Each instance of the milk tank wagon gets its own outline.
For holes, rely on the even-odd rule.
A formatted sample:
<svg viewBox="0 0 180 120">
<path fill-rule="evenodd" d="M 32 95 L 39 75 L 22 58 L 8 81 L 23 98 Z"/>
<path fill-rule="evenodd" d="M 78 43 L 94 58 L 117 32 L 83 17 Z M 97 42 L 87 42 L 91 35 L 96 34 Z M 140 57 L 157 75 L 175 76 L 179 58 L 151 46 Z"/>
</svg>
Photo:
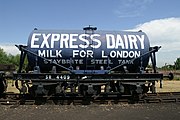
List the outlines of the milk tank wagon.
<svg viewBox="0 0 180 120">
<path fill-rule="evenodd" d="M 126 31 L 105 31 L 97 30 L 97 28 L 89 26 L 84 28 L 83 30 L 42 30 L 34 29 L 30 35 L 26 46 L 22 45 L 16 45 L 21 52 L 19 68 L 18 72 L 14 76 L 16 88 L 22 93 L 27 93 L 27 92 L 33 96 L 56 95 L 63 96 L 68 94 L 73 94 L 79 96 L 94 96 L 102 94 L 113 94 L 121 96 L 126 95 L 134 96 L 146 93 L 149 91 L 155 92 L 155 82 L 160 80 L 160 86 L 162 86 L 162 82 L 163 74 L 157 73 L 156 68 L 156 53 L 161 48 L 157 46 L 151 47 L 147 35 L 141 31 L 134 32 Z M 28 60 L 28 65 L 26 71 L 23 71 L 22 68 L 26 55 Z M 148 73 L 147 67 L 150 60 L 154 71 Z"/>
</svg>

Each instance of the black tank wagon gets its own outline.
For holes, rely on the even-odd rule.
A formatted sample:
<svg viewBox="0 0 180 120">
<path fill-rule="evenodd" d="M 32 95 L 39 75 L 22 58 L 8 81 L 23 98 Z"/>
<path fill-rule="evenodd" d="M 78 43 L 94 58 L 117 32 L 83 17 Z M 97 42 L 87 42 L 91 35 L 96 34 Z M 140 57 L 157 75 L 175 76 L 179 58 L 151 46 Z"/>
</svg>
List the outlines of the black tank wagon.
<svg viewBox="0 0 180 120">
<path fill-rule="evenodd" d="M 27 49 L 35 53 L 39 56 L 47 58 L 52 61 L 49 63 L 43 60 L 38 60 L 39 67 L 43 70 L 48 71 L 52 68 L 53 65 L 50 63 L 55 62 L 67 68 L 72 67 L 71 69 L 74 70 L 78 69 L 81 70 L 98 70 L 102 69 L 113 68 L 121 64 L 126 63 L 127 69 L 132 72 L 138 71 L 139 67 L 139 61 L 129 62 L 134 58 L 139 57 L 143 54 L 148 52 L 150 47 L 148 38 L 145 33 L 141 32 L 126 32 L 98 31 L 94 33 L 85 33 L 82 31 L 62 31 L 34 30 L 29 37 Z M 28 60 L 32 69 L 35 65 L 36 58 L 33 54 L 28 54 Z M 150 54 L 142 56 L 142 67 L 146 67 L 148 63 L 149 59 L 148 59 Z M 60 72 L 64 68 L 59 68 Z M 117 68 L 121 69 L 122 67 Z"/>
<path fill-rule="evenodd" d="M 81 30 L 75 31 L 51 30 L 40 30 L 36 29 L 31 32 L 28 41 L 27 46 L 20 45 L 16 45 L 21 52 L 19 70 L 14 76 L 16 88 L 20 90 L 20 92 L 25 93 L 27 92 L 34 96 L 53 95 L 58 95 L 60 96 L 69 93 L 86 96 L 94 96 L 102 94 L 132 95 L 138 95 L 149 92 L 147 91 L 155 92 L 155 81 L 160 81 L 160 86 L 162 87 L 163 74 L 157 73 L 156 68 L 156 53 L 161 48 L 157 46 L 150 47 L 149 39 L 145 33 L 141 31 L 136 32 L 122 31 L 100 31 L 95 27 L 88 26 Z M 26 55 L 28 59 L 28 66 L 26 72 L 21 71 Z M 152 63 L 153 73 L 148 73 L 146 69 L 150 59 Z M 19 86 L 18 82 L 21 82 L 21 86 Z"/>
</svg>

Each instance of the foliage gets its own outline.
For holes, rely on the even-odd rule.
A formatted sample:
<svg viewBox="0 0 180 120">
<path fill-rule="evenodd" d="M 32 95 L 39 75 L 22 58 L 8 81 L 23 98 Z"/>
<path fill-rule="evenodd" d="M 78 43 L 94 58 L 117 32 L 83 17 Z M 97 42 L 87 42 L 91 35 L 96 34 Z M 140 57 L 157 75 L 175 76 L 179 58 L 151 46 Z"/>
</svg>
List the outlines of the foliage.
<svg viewBox="0 0 180 120">
<path fill-rule="evenodd" d="M 164 67 L 163 65 L 161 69 L 164 70 L 175 70 L 175 66 L 173 65 L 165 65 Z"/>
<path fill-rule="evenodd" d="M 176 70 L 180 70 L 180 58 L 177 58 L 176 63 L 175 61 L 175 66 Z"/>
<path fill-rule="evenodd" d="M 174 61 L 174 65 L 169 64 L 165 64 L 165 66 L 162 66 L 161 69 L 164 70 L 180 70 L 180 58 L 177 58 L 175 62 Z"/>
<path fill-rule="evenodd" d="M 0 48 L 0 64 L 8 64 L 9 63 L 8 59 L 9 60 L 8 56 L 4 51 L 4 50 Z"/>
<path fill-rule="evenodd" d="M 20 59 L 20 55 L 19 54 L 15 55 L 8 54 L 5 52 L 4 51 L 1 47 L 0 49 L 0 64 L 11 64 L 15 65 L 16 68 L 18 68 Z M 25 64 L 27 64 L 27 60 L 26 59 Z"/>
</svg>

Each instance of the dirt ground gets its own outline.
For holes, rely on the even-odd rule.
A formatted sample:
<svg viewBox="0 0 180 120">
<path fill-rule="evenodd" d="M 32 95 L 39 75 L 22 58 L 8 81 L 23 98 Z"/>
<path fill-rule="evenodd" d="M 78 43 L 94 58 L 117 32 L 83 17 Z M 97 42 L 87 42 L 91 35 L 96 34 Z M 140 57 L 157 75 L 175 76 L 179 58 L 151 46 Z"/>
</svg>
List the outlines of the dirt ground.
<svg viewBox="0 0 180 120">
<path fill-rule="evenodd" d="M 159 92 L 180 92 L 180 79 L 179 81 L 177 80 L 175 81 L 171 80 L 173 81 L 164 80 L 163 83 L 163 88 L 160 88 L 160 86 L 159 82 L 157 83 L 156 84 L 156 89 L 157 87 L 156 91 Z"/>
<path fill-rule="evenodd" d="M 0 106 L 0 119 L 3 120 L 56 120 L 107 120 L 179 120 L 180 116 L 180 103 L 169 103 L 163 104 L 165 103 L 161 104 L 127 104 L 105 105 L 87 105 L 89 106 L 81 105 L 76 105 L 78 106 L 70 105 L 65 105 L 61 106 L 57 105 L 42 105 L 38 106 L 34 105 L 30 105 L 13 106 Z"/>
</svg>

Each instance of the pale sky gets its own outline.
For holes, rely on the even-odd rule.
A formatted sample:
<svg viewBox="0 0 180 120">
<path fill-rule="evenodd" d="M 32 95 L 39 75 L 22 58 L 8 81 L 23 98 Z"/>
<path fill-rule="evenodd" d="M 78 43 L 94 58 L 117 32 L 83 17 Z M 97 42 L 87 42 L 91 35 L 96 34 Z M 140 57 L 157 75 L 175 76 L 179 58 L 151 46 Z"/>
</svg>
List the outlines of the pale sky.
<svg viewBox="0 0 180 120">
<path fill-rule="evenodd" d="M 0 0 L 0 47 L 4 49 L 7 52 L 13 54 L 18 54 L 18 49 L 13 45 L 18 44 L 27 44 L 28 37 L 30 33 L 34 28 L 47 29 L 64 29 L 69 30 L 76 29 L 81 30 L 85 26 L 92 25 L 96 26 L 100 30 L 114 30 L 118 31 L 127 30 L 137 30 L 141 29 L 143 31 L 148 35 L 150 42 L 151 46 L 159 45 L 163 47 L 160 50 L 157 55 L 157 66 L 162 66 L 166 63 L 169 64 L 173 64 L 177 57 L 180 57 L 180 6 L 179 8 L 180 2 L 179 0 Z"/>
</svg>

